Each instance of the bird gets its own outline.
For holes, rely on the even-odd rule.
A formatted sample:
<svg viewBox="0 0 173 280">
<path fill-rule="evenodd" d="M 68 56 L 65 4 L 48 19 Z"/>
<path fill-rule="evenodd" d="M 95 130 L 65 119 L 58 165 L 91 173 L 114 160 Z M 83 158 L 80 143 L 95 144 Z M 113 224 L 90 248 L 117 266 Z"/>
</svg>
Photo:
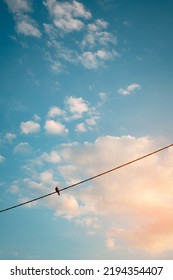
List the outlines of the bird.
<svg viewBox="0 0 173 280">
<path fill-rule="evenodd" d="M 59 196 L 60 194 L 60 192 L 57 186 L 55 187 L 55 191 L 56 191 Z"/>
</svg>

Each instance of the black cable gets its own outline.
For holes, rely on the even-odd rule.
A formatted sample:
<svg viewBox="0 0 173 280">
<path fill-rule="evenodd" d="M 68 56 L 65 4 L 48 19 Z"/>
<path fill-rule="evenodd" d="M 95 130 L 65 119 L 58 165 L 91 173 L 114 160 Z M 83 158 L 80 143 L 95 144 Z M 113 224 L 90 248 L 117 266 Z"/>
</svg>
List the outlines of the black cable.
<svg viewBox="0 0 173 280">
<path fill-rule="evenodd" d="M 13 209 L 26 204 L 31 203 L 35 201 L 39 200 L 52 195 L 56 193 L 58 193 L 59 196 L 60 194 L 60 192 L 64 191 L 70 188 L 72 188 L 79 185 L 89 181 L 95 179 L 99 177 L 107 174 L 116 170 L 124 167 L 131 164 L 143 159 L 157 153 L 169 148 L 172 146 L 173 146 L 173 144 L 170 144 L 170 145 L 163 147 L 150 153 L 133 160 L 121 165 L 98 174 L 94 176 L 93 176 L 81 181 L 68 186 L 61 189 L 58 189 L 58 187 L 55 188 L 55 191 L 45 195 L 39 197 L 25 202 L 21 203 L 17 205 L 6 208 L 2 210 L 0 210 L 0 213 Z"/>
<path fill-rule="evenodd" d="M 31 200 L 24 202 L 14 206 L 12 206 L 8 208 L 1 210 L 0 209 L 0 213 L 3 212 L 13 209 L 26 204 L 31 203 L 33 202 L 41 199 L 52 195 L 56 193 L 56 191 L 53 192 L 48 194 L 47 194 Z"/>
</svg>

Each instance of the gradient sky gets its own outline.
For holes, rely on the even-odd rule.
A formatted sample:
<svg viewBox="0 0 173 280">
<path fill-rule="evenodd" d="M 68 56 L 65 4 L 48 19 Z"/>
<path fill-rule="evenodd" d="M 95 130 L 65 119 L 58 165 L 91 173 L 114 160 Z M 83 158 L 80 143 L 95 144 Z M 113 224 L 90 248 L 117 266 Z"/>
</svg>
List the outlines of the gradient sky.
<svg viewBox="0 0 173 280">
<path fill-rule="evenodd" d="M 0 4 L 1 27 L 0 32 L 0 181 L 0 210 L 53 191 L 56 185 L 62 188 L 96 174 L 172 143 L 173 93 L 173 53 L 172 18 L 173 4 L 172 0 L 122 0 L 69 1 L 47 0 L 2 0 Z M 0 214 L 0 259 L 173 259 L 173 148 L 170 149 L 130 166 L 62 193 L 60 197 L 55 195 L 32 204 Z"/>
</svg>

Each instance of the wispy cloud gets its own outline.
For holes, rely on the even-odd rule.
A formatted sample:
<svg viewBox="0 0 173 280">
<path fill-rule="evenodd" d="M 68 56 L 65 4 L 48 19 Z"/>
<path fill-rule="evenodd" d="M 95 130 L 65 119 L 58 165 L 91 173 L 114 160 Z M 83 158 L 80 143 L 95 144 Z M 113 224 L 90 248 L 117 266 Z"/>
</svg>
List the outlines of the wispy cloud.
<svg viewBox="0 0 173 280">
<path fill-rule="evenodd" d="M 53 50 L 57 50 L 52 52 L 47 51 L 47 58 L 51 65 L 52 70 L 56 72 L 61 72 L 65 70 L 64 63 L 65 62 L 76 64 L 82 64 L 85 68 L 92 69 L 96 69 L 102 66 L 107 62 L 112 60 L 119 56 L 118 52 L 114 49 L 117 44 L 117 37 L 112 33 L 108 31 L 108 22 L 102 19 L 96 19 L 95 21 L 91 22 L 91 13 L 86 9 L 84 5 L 76 1 L 68 2 L 57 2 L 52 0 L 48 0 L 43 3 L 48 9 L 53 19 L 53 24 L 44 23 L 44 28 L 49 37 L 48 46 Z M 72 40 L 68 33 L 73 31 L 79 31 L 81 39 L 74 39 Z M 64 36 L 69 36 L 69 40 L 71 41 L 71 47 L 67 47 L 63 42 Z M 89 24 L 83 20 L 90 20 Z M 57 32 L 57 27 L 62 33 Z"/>
<path fill-rule="evenodd" d="M 20 13 L 25 13 L 32 12 L 32 10 L 31 1 L 25 0 L 4 0 L 4 1 L 8 6 L 10 11 L 13 13 L 19 14 Z"/>
<path fill-rule="evenodd" d="M 127 86 L 129 87 L 122 89 L 124 88 L 120 88 L 118 92 L 123 95 L 129 95 L 135 91 L 141 88 L 141 85 L 136 83 L 134 83 L 129 85 Z"/>
<path fill-rule="evenodd" d="M 9 10 L 14 14 L 14 18 L 16 23 L 16 31 L 20 34 L 22 34 L 26 36 L 32 36 L 38 38 L 42 37 L 41 36 L 41 33 L 36 22 L 32 17 L 28 15 L 28 13 L 32 13 L 33 9 L 32 8 L 31 1 L 25 0 L 4 0 L 4 1 L 8 6 Z"/>
<path fill-rule="evenodd" d="M 25 121 L 27 122 L 22 122 L 20 125 L 21 133 L 25 134 L 36 133 L 40 131 L 40 124 L 35 121 Z"/>
<path fill-rule="evenodd" d="M 118 56 L 118 53 L 115 51 L 101 50 L 101 49 L 95 52 L 91 51 L 83 52 L 81 56 L 79 58 L 80 62 L 85 66 L 85 68 L 91 69 L 95 69 L 99 68 L 99 67 L 104 65 L 106 61 L 114 60 L 112 59 L 117 56 Z"/>
<path fill-rule="evenodd" d="M 10 133 L 6 133 L 4 136 L 4 140 L 10 143 L 17 137 L 16 134 L 12 133 L 8 132 Z"/>
<path fill-rule="evenodd" d="M 39 38 L 41 37 L 41 33 L 38 28 L 37 24 L 30 16 L 21 14 L 23 15 L 18 15 L 14 18 L 16 18 L 16 28 L 17 32 L 26 36 L 32 36 L 38 38 Z"/>
<path fill-rule="evenodd" d="M 98 103 L 98 106 L 102 106 L 106 101 L 108 98 L 108 97 L 107 93 L 103 92 L 99 92 L 98 97 L 99 95 L 100 99 Z"/>
<path fill-rule="evenodd" d="M 111 44 L 115 45 L 117 44 L 117 40 L 116 36 L 111 33 L 107 31 L 104 30 L 106 30 L 108 26 L 108 22 L 105 21 L 100 19 L 98 19 L 94 22 L 96 23 L 88 24 L 88 26 L 87 31 L 82 41 L 82 46 L 85 47 L 89 48 L 100 47 L 107 47 Z"/>
</svg>

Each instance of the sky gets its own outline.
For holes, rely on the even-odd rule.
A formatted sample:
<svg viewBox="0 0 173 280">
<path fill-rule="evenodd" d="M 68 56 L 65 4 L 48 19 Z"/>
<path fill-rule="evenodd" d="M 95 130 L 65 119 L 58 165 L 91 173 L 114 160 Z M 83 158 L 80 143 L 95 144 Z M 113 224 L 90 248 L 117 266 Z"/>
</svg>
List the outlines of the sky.
<svg viewBox="0 0 173 280">
<path fill-rule="evenodd" d="M 173 36 L 172 32 L 173 20 L 172 16 L 173 6 L 172 0 L 94 0 L 67 1 L 49 0 L 2 0 L 0 4 L 0 124 L 0 210 L 52 192 L 57 185 L 60 189 L 151 152 L 173 142 L 173 134 L 171 120 L 173 116 L 173 75 Z M 77 259 L 173 259 L 173 147 L 162 152 L 94 180 L 62 192 L 60 196 L 56 194 L 35 202 L 0 214 L 0 260 L 35 259 Z"/>
</svg>

